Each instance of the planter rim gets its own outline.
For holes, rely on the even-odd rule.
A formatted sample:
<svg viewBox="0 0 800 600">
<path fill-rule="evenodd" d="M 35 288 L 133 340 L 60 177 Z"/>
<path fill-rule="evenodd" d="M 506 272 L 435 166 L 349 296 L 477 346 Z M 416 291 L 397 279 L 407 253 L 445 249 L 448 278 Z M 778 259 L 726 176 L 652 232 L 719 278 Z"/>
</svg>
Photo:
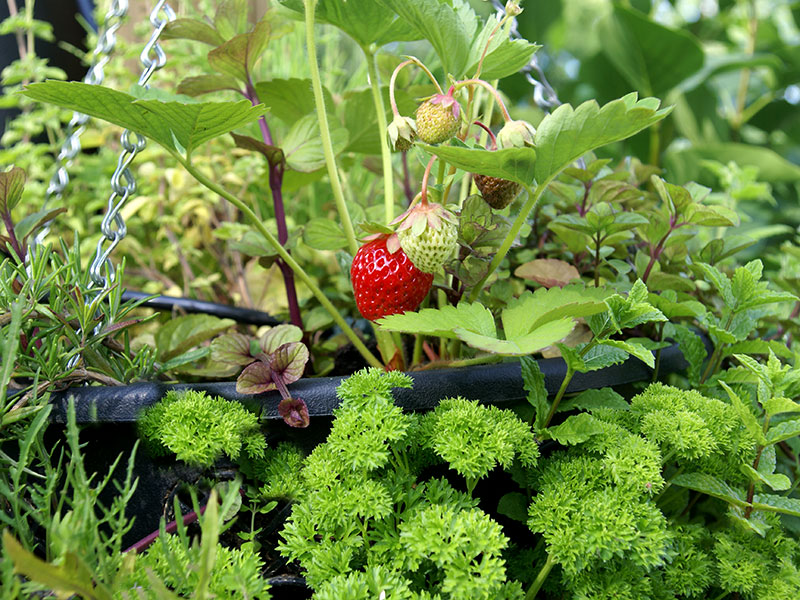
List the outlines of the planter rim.
<svg viewBox="0 0 800 600">
<path fill-rule="evenodd" d="M 237 393 L 235 381 L 186 384 L 170 384 L 146 382 L 117 387 L 103 386 L 72 388 L 51 394 L 52 408 L 51 421 L 65 424 L 69 397 L 75 397 L 76 419 L 78 423 L 116 423 L 135 422 L 143 409 L 157 402 L 170 390 L 199 390 L 260 410 L 264 419 L 281 420 L 277 407 L 282 397 L 276 392 L 249 395 Z M 520 363 L 516 360 L 491 365 L 408 372 L 414 383 L 412 389 L 398 388 L 393 393 L 396 403 L 407 411 L 433 409 L 442 399 L 459 396 L 501 406 L 525 399 L 528 395 L 523 386 Z M 567 393 L 644 381 L 652 377 L 653 370 L 636 358 L 631 357 L 623 363 L 588 373 L 576 373 L 568 385 Z M 301 379 L 290 386 L 290 393 L 306 402 L 311 417 L 330 416 L 339 403 L 335 389 L 347 376 Z M 562 358 L 537 359 L 548 394 L 555 395 L 566 373 L 566 365 Z M 678 372 L 688 365 L 676 343 L 661 350 L 659 372 L 664 373 Z"/>
</svg>

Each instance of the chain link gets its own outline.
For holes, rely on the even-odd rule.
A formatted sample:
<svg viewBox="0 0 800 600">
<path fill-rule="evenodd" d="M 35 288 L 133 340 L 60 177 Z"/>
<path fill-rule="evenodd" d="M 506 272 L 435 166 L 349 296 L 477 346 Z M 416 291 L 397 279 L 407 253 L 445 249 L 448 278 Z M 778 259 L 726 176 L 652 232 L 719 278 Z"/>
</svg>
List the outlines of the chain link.
<svg viewBox="0 0 800 600">
<path fill-rule="evenodd" d="M 539 62 L 538 56 L 541 51 L 533 54 L 528 64 L 519 71 L 525 75 L 526 80 L 533 86 L 533 99 L 535 104 L 544 110 L 548 111 L 557 107 L 561 104 L 555 91 L 549 83 L 546 78 Z M 516 19 L 512 19 L 509 34 L 510 39 L 521 39 L 522 37 L 518 30 L 518 24 Z M 503 0 L 492 0 L 493 7 L 498 11 L 498 19 L 501 19 L 505 13 L 505 6 Z"/>
<path fill-rule="evenodd" d="M 111 5 L 105 17 L 93 51 L 89 68 L 83 80 L 86 84 L 95 85 L 103 84 L 105 74 L 104 69 L 116 45 L 116 34 L 127 14 L 128 8 L 128 0 L 115 0 Z M 52 199 L 60 200 L 70 180 L 68 170 L 73 160 L 80 152 L 82 148 L 80 138 L 85 129 L 89 116 L 78 112 L 74 112 L 67 127 L 67 136 L 61 147 L 56 159 L 57 168 L 50 181 L 46 193 L 42 208 L 44 211 Z M 43 242 L 50 230 L 48 222 L 34 238 L 32 244 L 32 250 Z"/>
<path fill-rule="evenodd" d="M 125 222 L 120 211 L 126 202 L 136 191 L 135 179 L 129 168 L 135 157 L 146 145 L 145 138 L 126 129 L 122 134 L 120 141 L 123 149 L 119 157 L 116 169 L 111 178 L 111 192 L 107 204 L 107 211 L 101 223 L 102 236 L 98 242 L 94 258 L 90 267 L 90 276 L 94 284 L 102 289 L 107 289 L 114 281 L 115 271 L 109 257 L 127 233 Z M 165 0 L 159 0 L 150 14 L 150 21 L 153 27 L 152 35 L 139 56 L 144 68 L 137 84 L 147 89 L 151 75 L 166 64 L 166 55 L 158 42 L 159 37 L 167 24 L 177 17 Z"/>
</svg>

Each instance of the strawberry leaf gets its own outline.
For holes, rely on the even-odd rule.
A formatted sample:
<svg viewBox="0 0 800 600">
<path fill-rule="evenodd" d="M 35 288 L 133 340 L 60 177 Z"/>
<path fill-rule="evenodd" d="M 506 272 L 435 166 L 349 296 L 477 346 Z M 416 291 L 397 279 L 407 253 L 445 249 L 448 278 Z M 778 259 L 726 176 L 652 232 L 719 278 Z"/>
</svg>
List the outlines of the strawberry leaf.
<svg viewBox="0 0 800 600">
<path fill-rule="evenodd" d="M 161 34 L 161 39 L 187 39 L 202 42 L 213 46 L 217 46 L 224 43 L 224 39 L 214 27 L 198 19 L 186 18 L 180 18 L 168 23 Z"/>
<path fill-rule="evenodd" d="M 671 112 L 671 108 L 658 110 L 660 102 L 655 98 L 647 98 L 637 101 L 637 93 L 632 93 L 600 107 L 594 100 L 587 101 L 575 108 L 568 104 L 562 105 L 542 120 L 537 129 L 535 139 L 537 158 L 535 166 L 535 177 L 539 184 L 553 177 L 575 160 L 588 152 L 607 144 L 625 139 L 663 119 Z"/>
<path fill-rule="evenodd" d="M 249 101 L 189 103 L 154 100 L 137 100 L 134 96 L 105 87 L 77 82 L 49 81 L 27 85 L 24 94 L 33 99 L 84 113 L 120 126 L 151 139 L 168 149 L 189 155 L 196 148 L 209 140 L 255 121 L 266 112 L 265 106 L 252 107 Z"/>
<path fill-rule="evenodd" d="M 455 166 L 469 172 L 510 180 L 525 185 L 531 185 L 534 179 L 536 156 L 536 151 L 532 148 L 511 148 L 494 151 L 490 151 L 482 149 L 439 145 L 435 146 L 420 143 L 416 144 L 430 154 L 435 155 Z"/>
<path fill-rule="evenodd" d="M 376 321 L 384 330 L 423 334 L 451 339 L 455 339 L 459 337 L 454 330 L 458 329 L 491 338 L 496 338 L 496 329 L 491 312 L 479 303 L 468 303 L 462 302 L 457 307 L 447 306 L 437 309 L 429 308 L 414 312 L 391 315 Z"/>
</svg>

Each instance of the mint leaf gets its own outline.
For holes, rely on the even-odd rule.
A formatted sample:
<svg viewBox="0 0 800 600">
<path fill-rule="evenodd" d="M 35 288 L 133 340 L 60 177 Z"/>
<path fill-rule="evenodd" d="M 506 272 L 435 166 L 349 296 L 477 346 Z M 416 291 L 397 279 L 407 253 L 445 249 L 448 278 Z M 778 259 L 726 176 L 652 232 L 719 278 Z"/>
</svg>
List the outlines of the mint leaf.
<svg viewBox="0 0 800 600">
<path fill-rule="evenodd" d="M 603 433 L 602 422 L 597 419 L 589 413 L 582 413 L 568 418 L 561 424 L 557 426 L 548 428 L 545 432 L 545 434 L 562 445 L 575 445 L 586 441 L 593 436 Z"/>
<path fill-rule="evenodd" d="M 617 348 L 637 358 L 646 364 L 651 368 L 655 368 L 655 359 L 652 351 L 643 346 L 642 344 L 617 340 L 606 339 L 598 342 L 601 346 L 608 346 Z"/>
<path fill-rule="evenodd" d="M 800 516 L 800 500 L 783 496 L 767 494 L 755 494 L 753 500 L 752 507 L 758 510 L 763 510 L 781 513 L 796 516 Z"/>
<path fill-rule="evenodd" d="M 202 314 L 194 314 L 177 317 L 169 321 L 157 331 L 155 338 L 159 361 L 166 361 L 213 337 L 235 325 L 235 321 Z"/>
<path fill-rule="evenodd" d="M 775 444 L 794 437 L 800 435 L 800 419 L 796 419 L 782 422 L 769 428 L 766 437 L 766 443 L 771 444 Z"/>
<path fill-rule="evenodd" d="M 695 383 L 699 382 L 702 367 L 708 355 L 707 351 L 703 342 L 699 335 L 684 325 L 671 323 L 667 323 L 665 327 L 664 334 L 666 337 L 675 339 L 682 354 L 688 365 L 687 374 L 691 383 Z"/>
<path fill-rule="evenodd" d="M 782 474 L 764 474 L 752 468 L 750 465 L 742 464 L 740 467 L 741 472 L 745 474 L 752 482 L 765 485 L 776 491 L 788 490 L 791 486 L 791 482 L 788 477 Z"/>
<path fill-rule="evenodd" d="M 138 100 L 133 96 L 106 87 L 75 82 L 48 81 L 27 86 L 24 94 L 35 100 L 50 103 L 95 117 L 123 127 L 153 140 L 169 149 L 181 152 L 185 149 L 187 156 L 200 145 L 218 136 L 255 121 L 267 111 L 263 106 L 252 107 L 248 101 L 191 103 L 167 102 L 156 100 Z"/>
<path fill-rule="evenodd" d="M 747 506 L 742 493 L 738 490 L 732 488 L 722 480 L 714 476 L 703 473 L 685 473 L 673 478 L 672 484 L 694 490 L 725 501 L 736 506 L 743 507 Z"/>
<path fill-rule="evenodd" d="M 19 167 L 14 166 L 7 171 L 0 172 L 0 213 L 5 213 L 9 212 L 15 208 L 21 198 L 26 179 L 26 174 L 24 170 Z"/>
<path fill-rule="evenodd" d="M 671 108 L 657 110 L 660 103 L 656 98 L 647 98 L 637 101 L 637 93 L 632 93 L 601 107 L 593 100 L 585 102 L 576 109 L 568 104 L 563 104 L 542 120 L 536 131 L 535 144 L 537 151 L 535 170 L 536 181 L 540 184 L 550 179 L 575 160 L 588 152 L 607 144 L 625 139 L 661 120 L 671 112 Z"/>
<path fill-rule="evenodd" d="M 762 426 L 750 409 L 746 406 L 735 392 L 723 381 L 718 382 L 726 391 L 730 399 L 736 413 L 747 429 L 760 446 L 765 446 L 769 443 L 775 443 L 788 438 L 783 438 L 776 440 L 776 442 L 770 442 L 763 432 Z M 797 421 L 798 429 L 800 433 L 800 421 Z M 791 437 L 797 433 L 787 436 Z M 784 423 L 779 425 L 786 425 Z"/>
<path fill-rule="evenodd" d="M 186 18 L 179 18 L 167 24 L 160 37 L 165 40 L 172 39 L 188 39 L 216 46 L 223 44 L 225 40 L 214 27 L 198 19 Z"/>
<path fill-rule="evenodd" d="M 626 411 L 630 409 L 629 403 L 619 394 L 609 387 L 597 389 L 589 389 L 572 398 L 562 401 L 558 407 L 556 412 L 566 412 L 574 410 L 586 410 L 590 412 L 597 409 L 609 409 Z"/>
</svg>

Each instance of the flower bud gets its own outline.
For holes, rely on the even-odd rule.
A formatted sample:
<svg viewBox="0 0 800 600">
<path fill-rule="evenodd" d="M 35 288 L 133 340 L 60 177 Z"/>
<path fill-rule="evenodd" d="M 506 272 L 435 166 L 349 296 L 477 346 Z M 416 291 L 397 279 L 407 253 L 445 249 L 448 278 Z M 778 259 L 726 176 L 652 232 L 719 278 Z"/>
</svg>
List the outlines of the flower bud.
<svg viewBox="0 0 800 600">
<path fill-rule="evenodd" d="M 500 131 L 497 136 L 498 144 L 500 148 L 519 148 L 529 146 L 534 146 L 535 128 L 528 122 L 521 120 L 513 120 L 507 122 Z"/>
<path fill-rule="evenodd" d="M 387 131 L 392 147 L 397 151 L 406 152 L 412 145 L 417 136 L 415 121 L 408 117 L 397 115 L 387 127 Z"/>
</svg>

